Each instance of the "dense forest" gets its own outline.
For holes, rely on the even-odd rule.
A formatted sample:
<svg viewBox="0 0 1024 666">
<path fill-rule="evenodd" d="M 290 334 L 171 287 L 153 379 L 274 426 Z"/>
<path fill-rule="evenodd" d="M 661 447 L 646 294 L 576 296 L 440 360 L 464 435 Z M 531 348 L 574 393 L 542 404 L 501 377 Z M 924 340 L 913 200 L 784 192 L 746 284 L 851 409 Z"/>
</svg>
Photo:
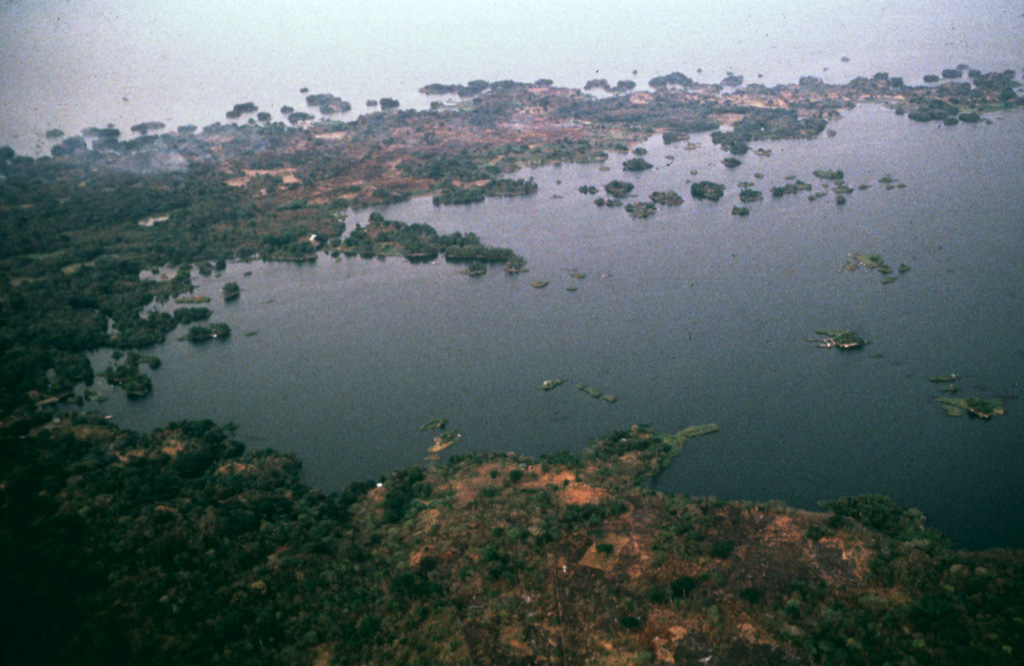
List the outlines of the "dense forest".
<svg viewBox="0 0 1024 666">
<path fill-rule="evenodd" d="M 149 664 L 361 664 L 694 663 L 709 656 L 722 664 L 1017 664 L 1024 646 L 1024 552 L 952 552 L 942 536 L 922 526 L 923 516 L 875 495 L 836 501 L 823 513 L 795 511 L 778 504 L 730 503 L 651 492 L 645 484 L 691 436 L 714 430 L 699 427 L 668 437 L 637 426 L 597 440 L 582 456 L 559 454 L 535 460 L 504 454 L 457 456 L 439 467 L 407 469 L 327 495 L 302 485 L 298 460 L 266 449 L 251 452 L 212 422 L 179 422 L 149 436 L 130 433 L 83 415 L 35 423 L 27 433 L 3 432 L 0 492 L 0 562 L 5 592 L 0 598 L 0 641 L 7 664 Z"/>
</svg>

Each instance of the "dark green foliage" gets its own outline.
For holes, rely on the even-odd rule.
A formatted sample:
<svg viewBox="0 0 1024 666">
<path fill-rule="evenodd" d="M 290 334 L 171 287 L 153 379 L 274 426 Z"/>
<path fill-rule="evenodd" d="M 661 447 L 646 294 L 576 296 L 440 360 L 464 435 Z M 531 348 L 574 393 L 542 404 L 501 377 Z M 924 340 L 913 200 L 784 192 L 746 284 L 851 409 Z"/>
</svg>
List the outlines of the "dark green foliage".
<svg viewBox="0 0 1024 666">
<path fill-rule="evenodd" d="M 202 321 L 208 319 L 211 315 L 211 309 L 204 307 L 182 307 L 174 309 L 173 316 L 174 320 L 180 324 L 189 324 L 198 321 Z"/>
<path fill-rule="evenodd" d="M 701 181 L 691 184 L 691 195 L 696 199 L 704 199 L 712 201 L 717 201 L 723 196 L 725 188 L 723 184 L 716 183 L 709 181 Z"/>
<path fill-rule="evenodd" d="M 531 176 L 529 179 L 494 179 L 485 184 L 483 188 L 483 193 L 487 196 L 523 196 L 535 193 L 538 187 Z"/>
<path fill-rule="evenodd" d="M 673 598 L 684 598 L 697 587 L 697 581 L 693 577 L 687 576 L 681 576 L 671 582 L 670 587 Z"/>
<path fill-rule="evenodd" d="M 805 531 L 805 537 L 813 541 L 816 541 L 826 536 L 831 535 L 829 531 L 819 525 L 812 525 Z"/>
<path fill-rule="evenodd" d="M 715 541 L 712 545 L 710 553 L 714 558 L 724 559 L 728 558 L 732 553 L 735 547 L 735 543 L 730 540 Z"/>
<path fill-rule="evenodd" d="M 674 72 L 670 74 L 655 77 L 649 80 L 650 87 L 657 89 L 671 86 L 686 87 L 691 87 L 695 86 L 695 81 L 689 77 L 679 72 Z"/>
<path fill-rule="evenodd" d="M 749 150 L 748 142 L 768 139 L 809 138 L 816 136 L 825 130 L 827 122 L 822 118 L 800 118 L 796 110 L 786 109 L 755 109 L 745 115 L 743 119 L 734 124 L 732 131 L 728 132 L 714 131 L 711 136 L 713 142 L 732 154 L 743 155 Z"/>
<path fill-rule="evenodd" d="M 651 193 L 650 198 L 655 204 L 672 206 L 681 205 L 683 201 L 682 197 L 676 192 L 673 190 L 667 190 L 665 191 L 656 191 Z"/>
<path fill-rule="evenodd" d="M 640 201 L 631 203 L 625 205 L 625 210 L 632 218 L 643 219 L 652 216 L 658 210 L 653 202 L 646 202 Z"/>
<path fill-rule="evenodd" d="M 907 113 L 907 117 L 912 120 L 919 122 L 942 121 L 948 118 L 955 119 L 960 110 L 957 105 L 938 99 L 933 99 L 916 107 Z"/>
<path fill-rule="evenodd" d="M 750 603 L 752 605 L 756 605 L 764 596 L 762 591 L 753 587 L 749 587 L 740 591 L 739 597 Z"/>
<path fill-rule="evenodd" d="M 230 327 L 225 323 L 214 323 L 209 326 L 199 325 L 190 327 L 186 339 L 192 342 L 203 342 L 215 338 L 223 340 L 228 338 L 231 333 Z"/>
<path fill-rule="evenodd" d="M 145 363 L 153 369 L 158 368 L 161 362 L 154 356 L 142 356 L 132 350 L 127 355 L 122 363 L 109 366 L 102 374 L 108 382 L 123 389 L 129 397 L 137 398 L 147 396 L 152 391 L 152 382 L 149 376 L 139 370 L 139 365 Z"/>
<path fill-rule="evenodd" d="M 433 202 L 435 206 L 446 205 L 459 205 L 482 202 L 486 199 L 482 188 L 474 187 L 460 187 L 449 185 L 443 189 L 439 194 L 433 197 Z"/>
<path fill-rule="evenodd" d="M 822 507 L 830 511 L 836 516 L 851 519 L 893 538 L 902 540 L 925 539 L 944 541 L 940 534 L 923 526 L 924 516 L 915 509 L 904 510 L 889 498 L 881 495 L 862 495 L 821 503 Z"/>
<path fill-rule="evenodd" d="M 619 621 L 622 627 L 628 630 L 632 630 L 637 629 L 641 626 L 641 621 L 639 617 L 633 616 L 624 616 L 620 617 Z"/>
<path fill-rule="evenodd" d="M 633 183 L 619 180 L 614 180 L 604 185 L 604 187 L 607 194 L 613 197 L 620 198 L 625 197 L 631 193 L 634 188 Z"/>
<path fill-rule="evenodd" d="M 255 113 L 259 109 L 254 103 L 250 102 L 242 103 L 235 104 L 231 110 L 226 113 L 226 117 L 229 119 L 236 119 L 245 114 Z"/>
<path fill-rule="evenodd" d="M 772 196 L 778 198 L 788 194 L 795 194 L 804 191 L 812 190 L 814 188 L 809 184 L 799 180 L 795 180 L 782 186 L 771 187 L 770 189 Z"/>
<path fill-rule="evenodd" d="M 358 253 L 363 256 L 405 256 L 411 258 L 432 258 L 442 253 L 448 261 L 495 263 L 505 263 L 522 259 L 509 249 L 484 246 L 475 234 L 457 232 L 441 236 L 429 225 L 419 223 L 411 224 L 385 219 L 378 213 L 372 213 L 366 228 L 358 224 L 341 243 L 342 250 L 350 254 Z"/>
<path fill-rule="evenodd" d="M 649 588 L 647 597 L 652 603 L 661 604 L 666 604 L 671 600 L 672 596 L 670 588 L 660 585 Z"/>
<path fill-rule="evenodd" d="M 746 203 L 762 200 L 763 195 L 760 191 L 748 188 L 744 188 L 740 190 L 739 198 L 741 202 Z"/>
<path fill-rule="evenodd" d="M 431 486 L 424 481 L 425 476 L 422 468 L 414 467 L 395 472 L 385 485 L 386 491 L 384 502 L 384 521 L 390 523 L 396 523 L 401 521 L 406 515 L 415 499 L 428 497 L 431 493 Z"/>
<path fill-rule="evenodd" d="M 622 166 L 624 171 L 639 172 L 653 168 L 653 165 L 641 157 L 637 157 L 625 161 Z"/>
</svg>

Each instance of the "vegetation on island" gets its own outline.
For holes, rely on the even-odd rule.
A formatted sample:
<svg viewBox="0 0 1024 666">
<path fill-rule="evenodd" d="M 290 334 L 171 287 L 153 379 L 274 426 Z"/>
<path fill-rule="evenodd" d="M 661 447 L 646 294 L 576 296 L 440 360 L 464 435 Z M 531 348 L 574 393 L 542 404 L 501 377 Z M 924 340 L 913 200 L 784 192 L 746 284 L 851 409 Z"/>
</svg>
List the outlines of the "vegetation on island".
<svg viewBox="0 0 1024 666">
<path fill-rule="evenodd" d="M 635 172 L 641 172 L 653 168 L 653 164 L 652 164 L 641 157 L 637 157 L 624 161 L 622 167 L 624 171 Z"/>
<path fill-rule="evenodd" d="M 429 225 L 421 223 L 408 224 L 398 221 L 385 219 L 381 213 L 371 213 L 366 227 L 358 223 L 341 242 L 339 249 L 345 254 L 372 257 L 402 256 L 413 261 L 428 261 L 443 255 L 447 261 L 484 264 L 489 263 L 509 263 L 513 266 L 525 264 L 524 260 L 509 249 L 484 246 L 475 234 L 458 232 L 442 235 Z"/>
<path fill-rule="evenodd" d="M 577 390 L 595 399 L 601 399 L 612 404 L 617 401 L 617 397 L 611 394 L 606 394 L 584 383 L 581 382 L 576 384 Z"/>
<path fill-rule="evenodd" d="M 224 323 L 214 323 L 209 326 L 202 325 L 198 325 L 190 327 L 187 334 L 184 338 L 191 342 L 204 342 L 211 339 L 215 339 L 226 340 L 231 335 L 231 330 L 228 324 Z"/>
<path fill-rule="evenodd" d="M 653 202 L 637 201 L 625 205 L 625 211 L 632 217 L 636 219 L 645 219 L 655 214 L 657 210 L 656 206 Z"/>
<path fill-rule="evenodd" d="M 691 185 L 691 195 L 695 199 L 704 199 L 717 202 L 724 195 L 725 185 L 709 181 L 699 181 Z"/>
<path fill-rule="evenodd" d="M 715 423 L 707 423 L 698 425 L 690 426 L 680 431 L 679 435 L 689 438 L 711 434 L 719 431 L 720 427 Z"/>
<path fill-rule="evenodd" d="M 419 430 L 423 431 L 437 429 L 444 429 L 448 423 L 448 419 L 444 418 L 437 418 L 426 422 L 419 427 Z"/>
<path fill-rule="evenodd" d="M 114 363 L 107 367 L 101 374 L 109 384 L 116 386 L 124 390 L 127 396 L 131 398 L 140 398 L 149 394 L 152 390 L 152 380 L 148 375 L 140 370 L 140 365 L 146 365 L 153 369 L 159 368 L 161 364 L 160 359 L 156 356 L 140 354 L 134 351 L 129 351 L 121 363 Z"/>
<path fill-rule="evenodd" d="M 996 399 L 938 397 L 933 400 L 942 405 L 947 416 L 960 416 L 966 412 L 970 416 L 986 420 L 996 416 L 1005 414 L 1005 408 L 1002 402 Z"/>
<path fill-rule="evenodd" d="M 460 440 L 462 436 L 458 431 L 450 430 L 444 430 L 433 438 L 432 444 L 428 450 L 429 453 L 438 453 L 450 447 Z"/>
<path fill-rule="evenodd" d="M 849 330 L 841 330 L 822 329 L 814 331 L 817 334 L 826 336 L 819 346 L 830 348 L 836 348 L 842 350 L 847 350 L 860 348 L 867 344 L 867 341 L 860 337 L 856 332 Z"/>
<path fill-rule="evenodd" d="M 740 202 L 749 203 L 762 200 L 763 196 L 762 192 L 751 188 L 742 188 L 739 193 Z"/>
<path fill-rule="evenodd" d="M 471 277 L 478 277 L 487 274 L 487 265 L 479 261 L 472 261 L 464 268 L 460 272 Z"/>
<path fill-rule="evenodd" d="M 253 102 L 246 102 L 244 103 L 239 103 L 234 105 L 233 108 L 226 113 L 226 117 L 229 119 L 236 119 L 244 115 L 254 113 L 259 109 Z"/>
<path fill-rule="evenodd" d="M 634 190 L 634 184 L 627 181 L 613 180 L 603 186 L 608 195 L 617 198 L 623 198 L 629 195 Z"/>
<path fill-rule="evenodd" d="M 848 271 L 856 271 L 862 268 L 869 270 L 875 270 L 883 276 L 882 284 L 890 284 L 896 281 L 896 276 L 892 275 L 893 269 L 886 263 L 881 255 L 877 253 L 873 254 L 861 252 L 854 252 L 844 261 L 843 270 Z M 910 271 L 912 268 L 904 263 L 900 263 L 897 269 L 897 274 L 902 275 Z"/>
<path fill-rule="evenodd" d="M 684 200 L 675 190 L 665 190 L 663 191 L 655 191 L 650 194 L 650 198 L 653 203 L 660 205 L 673 206 L 677 206 L 682 204 Z"/>
<path fill-rule="evenodd" d="M 774 186 L 769 189 L 773 197 L 778 198 L 791 194 L 796 194 L 803 191 L 808 191 L 813 189 L 812 185 L 797 179 L 796 179 L 779 186 Z"/>
<path fill-rule="evenodd" d="M 350 103 L 341 99 L 330 93 L 321 93 L 319 94 L 311 94 L 306 97 L 306 101 L 308 106 L 317 108 L 323 116 L 327 116 L 350 111 L 352 107 Z"/>
<path fill-rule="evenodd" d="M 226 302 L 230 302 L 239 299 L 241 292 L 241 287 L 235 282 L 227 282 L 222 288 L 223 297 Z"/>
</svg>

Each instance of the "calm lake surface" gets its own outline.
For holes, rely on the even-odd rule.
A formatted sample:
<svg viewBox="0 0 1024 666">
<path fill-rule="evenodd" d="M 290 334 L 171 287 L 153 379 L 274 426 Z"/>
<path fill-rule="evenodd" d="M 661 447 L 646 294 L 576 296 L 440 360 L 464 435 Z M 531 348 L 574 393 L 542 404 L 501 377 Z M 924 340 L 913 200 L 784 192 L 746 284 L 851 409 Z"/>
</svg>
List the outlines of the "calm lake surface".
<svg viewBox="0 0 1024 666">
<path fill-rule="evenodd" d="M 267 446 L 298 453 L 311 484 L 328 490 L 422 462 L 432 436 L 417 429 L 426 420 L 445 416 L 464 439 L 443 454 L 508 450 L 530 455 L 583 448 L 591 439 L 638 422 L 666 432 L 714 420 L 722 432 L 694 440 L 657 483 L 658 489 L 727 499 L 780 500 L 802 508 L 846 494 L 881 493 L 923 512 L 962 547 L 1024 546 L 1024 502 L 1019 479 L 1024 463 L 1022 403 L 1016 399 L 1024 372 L 1024 270 L 1019 251 L 1024 245 L 1024 113 L 994 115 L 992 124 L 948 126 L 913 123 L 881 107 L 862 106 L 832 124 L 836 137 L 756 144 L 774 151 L 768 159 L 749 153 L 734 171 L 719 163 L 725 155 L 704 135 L 694 135 L 696 151 L 648 140 L 650 172 L 628 175 L 642 200 L 655 190 L 676 189 L 687 201 L 645 220 L 633 220 L 621 209 L 598 209 L 577 187 L 621 178 L 624 155 L 612 155 L 605 172 L 596 165 L 560 165 L 528 172 L 541 187 L 535 196 L 440 208 L 423 198 L 383 210 L 388 219 L 429 223 L 441 232 L 474 231 L 488 244 L 511 247 L 529 260 L 530 273 L 513 277 L 494 269 L 479 279 L 461 275 L 453 264 L 413 265 L 401 259 L 319 258 L 315 264 L 231 264 L 223 274 L 197 280 L 197 293 L 214 297 L 215 320 L 230 323 L 231 340 L 202 345 L 172 340 L 154 350 L 163 361 L 149 398 L 129 402 L 116 390 L 102 407 L 122 426 L 146 431 L 182 417 L 238 423 L 238 437 L 252 448 Z M 933 399 L 942 395 L 928 377 L 953 372 L 961 376 L 959 397 L 1001 397 L 1008 413 L 991 421 L 947 417 Z M 851 186 L 872 185 L 837 207 L 833 194 L 811 203 L 805 193 L 773 200 L 767 190 L 792 174 L 824 191 L 813 169 L 843 169 Z M 855 250 L 881 254 L 892 267 L 906 262 L 912 270 L 886 286 L 877 272 L 838 270 Z M 824 350 L 807 341 L 818 328 L 854 328 L 871 343 L 862 351 Z M 716 204 L 692 200 L 687 181 L 706 178 L 727 184 L 726 197 Z M 746 219 L 730 214 L 744 179 L 767 194 Z M 619 397 L 615 404 L 590 398 L 574 388 L 578 381 Z M 222 304 L 218 289 L 233 280 L 244 290 L 238 303 Z M 888 173 L 906 187 L 888 190 L 877 181 Z M 543 380 L 568 380 L 551 393 L 538 390 Z M 365 210 L 348 218 L 349 227 L 368 218 Z M 551 282 L 545 290 L 530 287 L 532 279 Z M 103 369 L 107 355 L 97 354 L 93 367 Z"/>
</svg>

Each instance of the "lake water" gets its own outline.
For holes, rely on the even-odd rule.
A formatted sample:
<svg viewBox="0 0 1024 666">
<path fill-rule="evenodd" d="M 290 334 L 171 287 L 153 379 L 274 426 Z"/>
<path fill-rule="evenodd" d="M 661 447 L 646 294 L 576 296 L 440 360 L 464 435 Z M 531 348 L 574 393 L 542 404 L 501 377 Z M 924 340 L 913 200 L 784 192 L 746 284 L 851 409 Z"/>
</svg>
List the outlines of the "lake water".
<svg viewBox="0 0 1024 666">
<path fill-rule="evenodd" d="M 329 489 L 422 462 L 432 438 L 417 427 L 438 416 L 464 437 L 444 454 L 508 450 L 530 455 L 581 448 L 593 438 L 640 421 L 668 433 L 691 424 L 717 422 L 722 432 L 692 441 L 656 485 L 661 489 L 726 499 L 781 500 L 802 508 L 846 494 L 881 493 L 923 512 L 964 547 L 1024 546 L 1024 503 L 1019 477 L 1024 465 L 1024 420 L 1018 395 L 1024 371 L 1022 284 L 1024 113 L 996 115 L 992 124 L 948 126 L 913 123 L 881 107 L 862 106 L 832 124 L 836 137 L 757 144 L 774 152 L 768 159 L 749 153 L 734 171 L 719 163 L 725 155 L 702 134 L 693 152 L 652 139 L 646 144 L 654 170 L 629 176 L 643 200 L 654 190 L 676 189 L 687 202 L 635 221 L 621 209 L 599 209 L 577 187 L 621 177 L 622 156 L 612 156 L 608 172 L 595 165 L 554 166 L 529 172 L 541 187 L 535 196 L 440 208 L 423 198 L 385 209 L 388 219 L 431 224 L 441 232 L 474 231 L 488 244 L 510 246 L 529 260 L 530 273 L 513 277 L 496 270 L 471 279 L 449 264 L 413 265 L 401 259 L 321 258 L 313 265 L 234 263 L 220 276 L 198 279 L 198 293 L 214 296 L 215 321 L 226 321 L 235 331 L 230 341 L 196 345 L 172 340 L 154 350 L 165 364 L 153 373 L 155 392 L 131 403 L 116 391 L 103 407 L 121 425 L 146 431 L 178 418 L 211 418 L 240 425 L 238 437 L 254 448 L 269 446 L 298 453 L 310 484 Z M 842 168 L 850 185 L 871 184 L 838 207 L 831 195 L 811 203 L 804 194 L 752 203 L 750 217 L 732 216 L 740 181 L 753 180 L 763 192 L 792 174 L 824 190 L 813 169 Z M 961 374 L 961 396 L 1000 397 L 1008 413 L 989 422 L 943 415 L 930 375 Z M 892 267 L 905 262 L 912 270 L 886 286 L 876 272 L 840 272 L 849 252 L 880 252 Z M 807 341 L 818 328 L 852 328 L 871 341 L 866 350 L 850 352 L 820 349 Z M 689 197 L 690 172 L 727 184 L 726 197 L 716 205 Z M 218 289 L 233 280 L 244 290 L 238 303 L 221 304 Z M 615 404 L 590 398 L 573 387 L 580 381 L 619 398 Z M 906 187 L 887 190 L 876 181 L 889 173 Z M 568 380 L 551 393 L 539 390 L 543 380 Z M 349 216 L 348 225 L 366 221 L 366 211 Z M 544 290 L 528 283 L 549 280 Z"/>
</svg>

